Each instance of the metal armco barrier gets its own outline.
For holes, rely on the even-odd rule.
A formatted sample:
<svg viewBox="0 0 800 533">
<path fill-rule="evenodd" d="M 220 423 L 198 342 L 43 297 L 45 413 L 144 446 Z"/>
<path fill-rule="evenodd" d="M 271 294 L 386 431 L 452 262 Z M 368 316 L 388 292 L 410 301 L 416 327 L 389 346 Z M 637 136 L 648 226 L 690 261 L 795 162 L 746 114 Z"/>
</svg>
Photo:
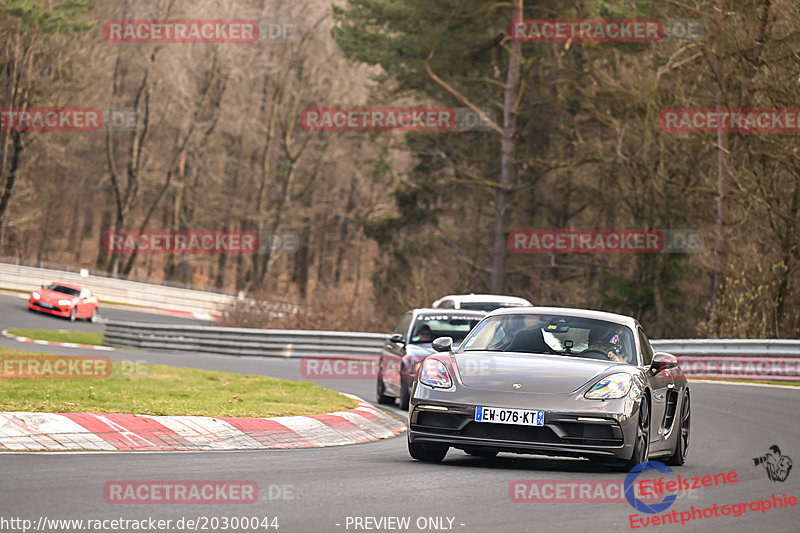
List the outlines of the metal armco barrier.
<svg viewBox="0 0 800 533">
<path fill-rule="evenodd" d="M 87 286 L 96 297 L 104 301 L 162 309 L 168 309 L 193 313 L 216 314 L 226 305 L 233 301 L 234 297 L 229 295 L 143 283 L 107 277 L 91 275 L 83 277 L 80 273 L 0 263 L 0 287 L 10 289 L 29 291 L 53 281 L 59 281 Z"/>
<path fill-rule="evenodd" d="M 783 380 L 784 381 L 800 381 L 800 340 L 768 339 L 672 339 L 650 341 L 654 350 L 667 352 L 678 356 L 681 368 L 688 376 L 695 377 Z"/>
<path fill-rule="evenodd" d="M 784 357 L 721 357 L 709 356 L 703 357 L 679 356 L 680 368 L 688 375 L 694 377 L 755 379 L 783 380 L 788 381 L 800 380 L 800 358 Z"/>
<path fill-rule="evenodd" d="M 768 339 L 669 339 L 665 340 L 652 340 L 651 345 L 655 351 L 663 351 L 677 355 L 712 356 L 726 356 L 763 357 L 767 356 L 784 357 L 800 357 L 800 340 Z"/>
<path fill-rule="evenodd" d="M 366 358 L 378 356 L 388 334 L 353 332 L 281 330 L 233 328 L 206 326 L 180 326 L 114 321 L 107 321 L 103 343 L 108 346 L 202 352 L 245 356 Z M 758 379 L 800 380 L 800 340 L 706 339 L 651 340 L 654 351 L 667 351 L 677 356 L 686 375 L 696 377 L 718 377 Z"/>
<path fill-rule="evenodd" d="M 109 346 L 148 349 L 161 349 L 248 356 L 297 357 L 330 357 L 378 356 L 388 334 L 348 332 L 287 330 L 273 330 L 203 326 L 180 326 L 114 321 L 105 321 L 106 328 L 102 344 Z"/>
</svg>

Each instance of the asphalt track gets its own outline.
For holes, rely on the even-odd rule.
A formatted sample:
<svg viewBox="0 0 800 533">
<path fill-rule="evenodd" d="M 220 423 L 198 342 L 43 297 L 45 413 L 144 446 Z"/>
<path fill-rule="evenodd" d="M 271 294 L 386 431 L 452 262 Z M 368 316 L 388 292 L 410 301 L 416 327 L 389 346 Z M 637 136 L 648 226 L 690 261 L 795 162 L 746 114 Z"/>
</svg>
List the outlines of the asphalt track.
<svg viewBox="0 0 800 533">
<path fill-rule="evenodd" d="M 0 453 L 0 531 L 21 531 L 2 519 L 25 518 L 37 524 L 40 517 L 51 519 L 172 519 L 171 527 L 159 531 L 187 531 L 194 528 L 175 528 L 179 519 L 209 518 L 205 531 L 224 531 L 221 521 L 215 528 L 210 520 L 226 517 L 278 517 L 279 532 L 409 531 L 517 532 L 704 531 L 741 531 L 800 532 L 800 506 L 762 512 L 749 510 L 740 516 L 704 518 L 681 525 L 656 525 L 632 530 L 629 517 L 636 512 L 627 502 L 511 502 L 508 485 L 514 480 L 556 480 L 574 482 L 589 480 L 624 480 L 625 475 L 579 460 L 503 454 L 493 459 L 480 459 L 452 449 L 442 465 L 419 464 L 408 456 L 404 436 L 383 441 L 333 448 L 235 452 L 97 453 Z M 762 466 L 754 466 L 752 458 L 764 454 L 773 443 L 796 462 L 800 459 L 800 390 L 693 382 L 692 440 L 686 466 L 674 468 L 684 478 L 736 471 L 737 483 L 694 490 L 678 499 L 665 513 L 770 499 L 772 494 L 800 497 L 800 467 L 796 466 L 785 482 L 770 482 Z M 260 488 L 259 502 L 251 504 L 139 504 L 135 505 L 107 504 L 102 491 L 106 482 L 123 480 L 254 480 Z M 170 353 L 110 351 L 111 358 L 301 379 L 299 361 L 293 360 Z M 0 326 L 95 330 L 95 325 L 32 315 L 25 310 L 23 300 L 0 296 Z M 364 379 L 316 380 L 326 387 L 374 399 L 374 382 Z M 356 517 L 410 517 L 409 528 L 378 528 L 371 520 L 356 528 Z M 148 321 L 184 321 L 173 317 L 107 309 L 103 316 Z M 0 346 L 79 356 L 79 350 L 25 344 L 2 338 Z M 78 531 L 74 527 L 50 528 L 45 531 Z M 439 527 L 427 518 L 442 517 Z M 124 531 L 110 528 L 101 531 Z"/>
<path fill-rule="evenodd" d="M 101 323 L 92 323 L 81 319 L 71 322 L 67 319 L 50 315 L 45 313 L 29 311 L 27 307 L 27 298 L 22 298 L 23 294 L 0 293 L 0 329 L 15 328 L 38 329 L 62 329 L 82 331 L 102 332 L 104 328 Z M 99 310 L 99 314 L 102 319 L 153 322 L 165 324 L 197 324 L 202 322 L 188 318 L 161 313 L 139 311 L 131 307 L 110 306 L 101 304 Z"/>
</svg>

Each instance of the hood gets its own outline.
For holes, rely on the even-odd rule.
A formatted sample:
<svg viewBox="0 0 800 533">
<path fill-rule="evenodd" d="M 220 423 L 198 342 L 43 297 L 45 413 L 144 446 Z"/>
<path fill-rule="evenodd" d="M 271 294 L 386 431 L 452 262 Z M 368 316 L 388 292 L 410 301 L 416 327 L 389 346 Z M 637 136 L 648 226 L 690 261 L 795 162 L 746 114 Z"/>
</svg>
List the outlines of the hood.
<svg viewBox="0 0 800 533">
<path fill-rule="evenodd" d="M 65 299 L 71 301 L 79 297 L 66 294 L 61 292 L 48 290 L 41 288 L 34 290 L 41 296 L 41 300 L 50 301 L 64 300 Z"/>
<path fill-rule="evenodd" d="M 627 366 L 604 361 L 560 356 L 486 352 L 455 353 L 456 364 L 462 384 L 467 387 L 491 391 L 507 392 L 512 391 L 531 394 L 565 394 L 574 392 L 612 368 L 622 373 Z M 513 384 L 521 384 L 520 389 L 513 389 Z"/>
<path fill-rule="evenodd" d="M 432 348 L 431 343 L 426 343 L 424 344 L 410 344 L 406 345 L 406 355 L 416 357 L 424 357 L 437 352 Z"/>
</svg>

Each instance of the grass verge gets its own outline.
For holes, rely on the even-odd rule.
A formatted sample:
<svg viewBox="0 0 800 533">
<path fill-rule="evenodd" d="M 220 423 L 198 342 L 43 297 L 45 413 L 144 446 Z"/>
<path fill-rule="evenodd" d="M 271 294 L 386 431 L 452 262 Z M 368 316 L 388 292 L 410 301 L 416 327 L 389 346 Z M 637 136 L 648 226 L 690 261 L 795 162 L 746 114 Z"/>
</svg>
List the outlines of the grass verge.
<svg viewBox="0 0 800 533">
<path fill-rule="evenodd" d="M 9 370 L 32 359 L 39 360 L 51 357 L 29 351 L 0 349 L 0 411 L 123 413 L 158 415 L 187 415 L 221 417 L 264 417 L 320 414 L 357 408 L 357 402 L 307 381 L 291 381 L 261 376 L 237 374 L 113 360 L 110 376 L 98 379 L 76 378 L 61 378 L 15 379 L 8 378 Z"/>
<path fill-rule="evenodd" d="M 103 332 L 86 332 L 66 330 L 18 329 L 8 329 L 9 333 L 19 336 L 26 337 L 33 339 L 55 342 L 84 344 L 89 345 L 102 345 L 103 336 Z"/>
</svg>

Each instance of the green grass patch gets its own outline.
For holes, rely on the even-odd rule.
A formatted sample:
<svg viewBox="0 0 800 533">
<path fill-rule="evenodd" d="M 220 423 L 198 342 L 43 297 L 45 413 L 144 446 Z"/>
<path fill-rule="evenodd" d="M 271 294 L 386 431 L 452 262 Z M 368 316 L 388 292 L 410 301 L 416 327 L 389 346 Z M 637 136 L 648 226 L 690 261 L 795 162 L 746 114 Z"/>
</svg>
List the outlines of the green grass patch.
<svg viewBox="0 0 800 533">
<path fill-rule="evenodd" d="M 111 375 L 100 379 L 58 379 L 50 378 L 28 379 L 12 379 L 0 377 L 0 411 L 122 413 L 160 415 L 187 415 L 221 417 L 264 417 L 320 414 L 333 411 L 349 410 L 358 406 L 357 402 L 307 381 L 291 381 L 261 376 L 237 374 L 113 360 Z M 0 349 L 0 370 L 13 359 L 17 365 L 21 356 L 42 356 L 34 352 Z"/>
<path fill-rule="evenodd" d="M 711 381 L 728 382 L 756 383 L 759 384 L 780 385 L 800 387 L 800 381 L 768 380 L 737 379 L 727 378 L 720 378 L 700 377 L 690 378 L 688 379 L 699 379 Z"/>
<path fill-rule="evenodd" d="M 74 343 L 92 345 L 102 345 L 103 336 L 103 332 L 86 332 L 66 330 L 15 329 L 8 329 L 9 333 L 19 336 L 27 337 L 33 339 L 55 342 Z"/>
</svg>

